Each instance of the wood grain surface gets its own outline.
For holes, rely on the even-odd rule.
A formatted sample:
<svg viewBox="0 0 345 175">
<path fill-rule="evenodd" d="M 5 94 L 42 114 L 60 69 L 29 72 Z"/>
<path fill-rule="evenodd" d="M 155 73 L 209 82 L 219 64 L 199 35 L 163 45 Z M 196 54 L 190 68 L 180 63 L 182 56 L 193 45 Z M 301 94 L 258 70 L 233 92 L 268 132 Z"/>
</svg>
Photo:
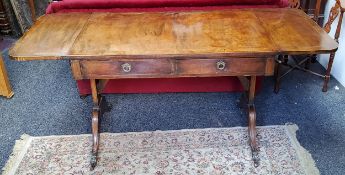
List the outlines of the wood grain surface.
<svg viewBox="0 0 345 175">
<path fill-rule="evenodd" d="M 20 39 L 10 51 L 10 55 L 13 59 L 20 60 L 65 59 L 71 59 L 75 58 L 96 60 L 102 57 L 118 57 L 122 59 L 176 57 L 214 58 L 218 56 L 237 56 L 246 57 L 269 56 L 281 54 L 295 54 L 328 53 L 337 49 L 338 44 L 325 32 L 305 14 L 299 9 L 235 9 L 223 11 L 168 12 L 140 13 L 80 13 L 52 14 L 39 18 L 35 25 Z"/>
<path fill-rule="evenodd" d="M 0 96 L 5 96 L 7 98 L 11 98 L 14 94 L 11 87 L 8 77 L 6 69 L 2 56 L 0 54 Z"/>
<path fill-rule="evenodd" d="M 74 14 L 76 15 L 68 14 L 59 14 L 49 15 L 39 18 L 35 24 L 23 37 L 19 39 L 16 43 L 10 50 L 11 54 L 17 55 L 25 60 L 25 57 L 32 57 L 33 60 L 42 58 L 49 59 L 56 59 L 69 54 L 69 51 L 73 44 L 76 38 L 80 33 L 88 18 L 91 15 L 87 13 Z"/>
</svg>

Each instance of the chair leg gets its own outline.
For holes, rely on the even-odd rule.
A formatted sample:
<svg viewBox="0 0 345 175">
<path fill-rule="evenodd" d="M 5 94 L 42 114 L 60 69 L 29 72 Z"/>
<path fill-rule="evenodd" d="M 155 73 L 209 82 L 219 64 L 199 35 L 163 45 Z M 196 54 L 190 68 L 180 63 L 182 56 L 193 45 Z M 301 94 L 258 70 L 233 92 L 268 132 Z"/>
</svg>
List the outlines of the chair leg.
<svg viewBox="0 0 345 175">
<path fill-rule="evenodd" d="M 79 95 L 80 99 L 85 100 L 87 96 L 88 97 L 90 95 L 87 94 L 82 94 L 84 95 Z"/>
<path fill-rule="evenodd" d="M 279 92 L 280 88 L 280 68 L 282 63 L 283 57 L 282 55 L 279 55 L 277 61 L 276 59 L 276 63 L 274 75 L 275 82 L 274 87 L 274 92 L 277 94 Z"/>
<path fill-rule="evenodd" d="M 324 80 L 324 82 L 322 90 L 323 92 L 327 92 L 328 88 L 328 83 L 330 79 L 330 75 L 333 63 L 334 62 L 335 52 L 332 52 L 330 55 L 330 56 L 326 72 Z"/>
<path fill-rule="evenodd" d="M 283 57 L 282 55 L 282 59 L 284 64 L 288 64 L 289 58 L 289 56 L 288 55 L 284 55 Z"/>
<path fill-rule="evenodd" d="M 334 59 L 335 55 L 335 52 L 332 52 L 330 55 L 330 56 L 327 69 L 326 72 L 324 83 L 322 90 L 323 92 L 327 92 L 328 88 L 328 83 L 330 79 L 330 75 Z M 343 10 L 339 11 L 341 12 L 339 18 L 337 27 L 334 39 L 339 43 L 338 38 L 339 40 L 340 34 L 340 33 L 342 25 L 343 18 L 344 12 Z M 335 8 L 335 9 L 339 8 L 339 1 L 337 1 L 336 6 L 331 9 Z"/>
<path fill-rule="evenodd" d="M 308 59 L 305 63 L 304 67 L 307 71 L 308 70 L 310 69 L 310 65 L 312 61 L 312 56 L 308 56 L 309 58 Z"/>
<path fill-rule="evenodd" d="M 311 56 L 311 63 L 316 63 L 317 61 L 317 54 L 316 56 L 315 54 Z"/>
</svg>

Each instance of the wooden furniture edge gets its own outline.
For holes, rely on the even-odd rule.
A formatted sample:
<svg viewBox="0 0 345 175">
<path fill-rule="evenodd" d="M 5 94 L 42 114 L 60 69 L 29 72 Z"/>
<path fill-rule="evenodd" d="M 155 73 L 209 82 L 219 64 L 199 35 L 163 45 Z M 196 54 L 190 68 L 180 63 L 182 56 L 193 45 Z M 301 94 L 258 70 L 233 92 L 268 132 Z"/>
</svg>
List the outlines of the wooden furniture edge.
<svg viewBox="0 0 345 175">
<path fill-rule="evenodd" d="M 14 95 L 14 91 L 13 93 L 8 77 L 8 76 L 4 62 L 2 57 L 0 54 L 0 94 L 1 96 L 5 96 L 6 98 L 10 98 Z"/>
<path fill-rule="evenodd" d="M 312 51 L 283 51 L 285 52 L 280 51 L 280 49 L 272 51 L 260 52 L 254 52 L 249 55 L 248 54 L 244 54 L 240 52 L 228 54 L 229 53 L 217 53 L 216 56 L 231 56 L 246 57 L 269 56 L 275 56 L 283 54 L 290 55 L 313 54 L 326 53 L 324 54 L 331 53 L 337 51 L 338 47 L 339 46 L 337 46 L 330 50 L 328 50 L 316 49 Z M 83 59 L 86 59 L 91 58 L 97 56 L 105 56 L 103 55 L 52 55 L 49 56 L 47 55 L 28 56 L 24 55 L 17 55 L 13 54 L 16 50 L 16 45 L 20 44 L 21 41 L 30 30 L 29 30 L 27 31 L 26 31 L 23 37 L 16 42 L 14 46 L 10 48 L 9 53 L 10 58 L 17 61 L 21 61 L 42 60 L 58 60 L 63 59 L 67 56 L 74 59 L 74 58 L 83 57 Z M 148 56 L 146 55 L 106 55 L 106 57 L 123 58 L 144 58 Z M 77 31 L 76 38 L 77 39 L 83 31 L 85 26 L 87 25 L 93 13 L 90 13 L 90 17 L 86 20 L 85 24 Z M 163 54 L 165 55 L 155 55 L 156 58 L 163 57 L 170 57 L 189 56 L 187 55 L 169 55 Z M 43 17 L 39 17 L 36 22 L 35 25 L 39 25 L 39 23 L 43 23 L 45 18 Z M 203 57 L 208 55 L 215 56 L 215 54 L 213 54 L 203 53 L 196 56 L 200 57 L 199 56 Z M 294 10 L 297 12 L 304 13 L 297 9 L 292 9 L 290 10 Z M 311 19 L 310 22 L 314 22 Z M 319 26 L 316 24 L 315 22 L 315 26 Z M 149 56 L 152 57 L 152 55 Z"/>
<path fill-rule="evenodd" d="M 228 57 L 222 58 L 196 59 L 181 58 L 161 59 L 120 59 L 114 60 L 110 59 L 106 60 L 101 59 L 99 60 L 70 60 L 70 63 L 73 76 L 76 80 L 89 79 L 117 79 L 140 78 L 167 78 L 190 77 L 210 77 L 233 76 L 239 76 L 243 75 L 250 76 L 257 75 L 266 76 L 270 76 L 274 74 L 274 65 L 275 67 L 274 57 L 258 57 L 254 58 Z M 253 60 L 257 64 L 261 65 L 261 68 L 255 68 L 251 69 L 234 67 L 234 64 L 243 64 L 243 66 L 252 67 L 248 66 L 253 62 L 248 60 Z M 205 68 L 204 71 L 196 72 L 195 70 L 195 64 L 208 64 L 210 67 Z M 126 72 L 120 68 L 126 64 L 128 64 L 133 70 Z M 149 70 L 157 68 L 159 69 L 155 71 L 139 70 L 144 66 L 148 66 Z M 90 68 L 90 65 L 95 65 L 103 70 Z M 223 63 L 224 68 L 217 68 L 219 63 Z M 107 66 L 113 67 L 117 67 L 119 68 L 111 69 Z M 150 62 L 148 65 L 144 63 Z M 188 70 L 194 70 L 194 71 L 186 71 Z"/>
</svg>

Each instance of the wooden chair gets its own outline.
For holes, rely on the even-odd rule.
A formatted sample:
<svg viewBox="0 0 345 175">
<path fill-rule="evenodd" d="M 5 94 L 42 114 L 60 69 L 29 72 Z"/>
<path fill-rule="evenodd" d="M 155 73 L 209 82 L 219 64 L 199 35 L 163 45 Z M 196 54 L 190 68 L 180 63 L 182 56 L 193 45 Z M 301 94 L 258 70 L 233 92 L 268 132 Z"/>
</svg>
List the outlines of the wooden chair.
<svg viewBox="0 0 345 175">
<path fill-rule="evenodd" d="M 310 55 L 298 56 L 303 58 L 301 60 L 295 57 L 292 57 L 292 60 L 296 63 L 292 65 L 288 63 L 288 55 L 283 55 L 279 56 L 276 60 L 277 64 L 275 72 L 275 83 L 274 92 L 277 93 L 279 92 L 281 79 L 289 73 L 295 69 L 304 71 L 315 75 L 324 78 L 324 81 L 322 91 L 327 93 L 328 88 L 328 84 L 333 63 L 335 55 L 335 52 L 331 52 L 327 68 L 324 74 L 319 73 L 309 70 L 309 65 L 312 59 L 316 57 L 315 55 Z M 331 9 L 328 20 L 323 29 L 328 33 L 330 32 L 332 24 L 336 18 L 340 15 L 334 39 L 338 42 L 340 34 L 343 17 L 344 10 L 345 0 L 336 0 L 336 4 Z M 318 22 L 319 13 L 320 13 L 321 0 L 317 0 L 314 14 L 313 18 L 315 22 Z M 300 8 L 300 0 L 291 0 L 290 3 L 292 8 Z M 291 68 L 281 75 L 280 70 L 282 66 L 287 66 Z"/>
</svg>

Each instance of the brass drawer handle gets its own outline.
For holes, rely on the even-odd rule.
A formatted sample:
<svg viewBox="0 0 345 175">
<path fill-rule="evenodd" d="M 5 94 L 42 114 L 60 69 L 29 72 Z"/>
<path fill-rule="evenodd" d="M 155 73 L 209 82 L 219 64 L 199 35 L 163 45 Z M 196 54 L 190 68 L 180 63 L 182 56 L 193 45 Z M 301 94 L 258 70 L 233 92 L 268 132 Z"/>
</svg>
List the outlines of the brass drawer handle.
<svg viewBox="0 0 345 175">
<path fill-rule="evenodd" d="M 217 69 L 220 70 L 224 70 L 226 66 L 226 63 L 223 61 L 218 61 L 216 64 Z"/>
<path fill-rule="evenodd" d="M 127 63 L 125 63 L 121 65 L 123 71 L 128 73 L 129 72 L 130 72 L 132 68 L 131 64 Z"/>
</svg>

